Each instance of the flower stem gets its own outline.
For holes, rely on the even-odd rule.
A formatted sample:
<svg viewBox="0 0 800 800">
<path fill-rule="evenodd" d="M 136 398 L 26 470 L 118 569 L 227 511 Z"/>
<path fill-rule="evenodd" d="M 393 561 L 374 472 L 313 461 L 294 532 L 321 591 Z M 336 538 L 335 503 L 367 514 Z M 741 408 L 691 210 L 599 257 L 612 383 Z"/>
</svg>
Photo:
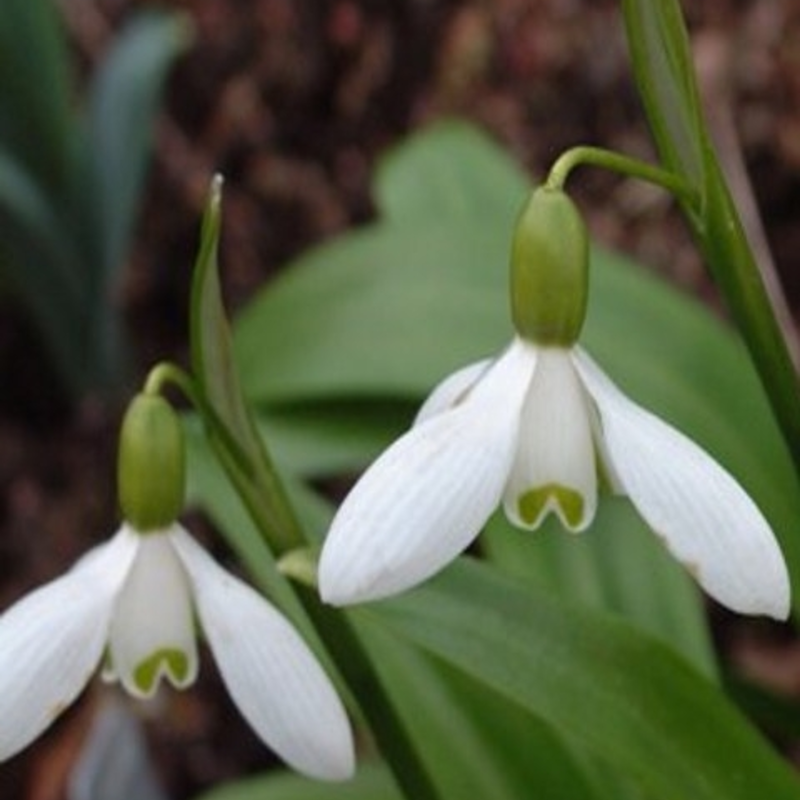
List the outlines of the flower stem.
<svg viewBox="0 0 800 800">
<path fill-rule="evenodd" d="M 408 733 L 383 682 L 375 669 L 355 627 L 345 612 L 325 606 L 320 602 L 316 592 L 301 586 L 300 598 L 352 692 L 356 695 L 362 712 L 369 723 L 379 748 L 391 769 L 398 786 L 408 800 L 444 800 L 429 774 L 421 758 L 418 745 Z"/>
<path fill-rule="evenodd" d="M 544 187 L 555 190 L 562 190 L 571 170 L 580 165 L 591 165 L 601 167 L 625 175 L 643 180 L 661 187 L 668 191 L 683 201 L 693 203 L 696 199 L 696 193 L 687 182 L 675 173 L 628 156 L 601 148 L 588 146 L 577 146 L 566 151 L 557 159 L 551 168 Z"/>
<path fill-rule="evenodd" d="M 161 395 L 167 385 L 171 384 L 178 388 L 190 402 L 196 405 L 197 392 L 192 378 L 185 370 L 171 362 L 161 361 L 149 370 L 142 390 L 145 395 Z"/>
</svg>

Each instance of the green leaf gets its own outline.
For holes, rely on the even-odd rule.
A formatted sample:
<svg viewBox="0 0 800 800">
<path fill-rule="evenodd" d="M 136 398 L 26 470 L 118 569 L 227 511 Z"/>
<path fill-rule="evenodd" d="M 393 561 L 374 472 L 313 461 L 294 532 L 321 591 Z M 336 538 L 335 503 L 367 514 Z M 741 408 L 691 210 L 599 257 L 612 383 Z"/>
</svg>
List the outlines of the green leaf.
<svg viewBox="0 0 800 800">
<path fill-rule="evenodd" d="M 222 179 L 218 175 L 212 183 L 201 229 L 199 250 L 195 265 L 192 283 L 190 321 L 192 367 L 206 403 L 232 438 L 231 445 L 241 448 L 242 464 L 249 458 L 257 458 L 255 429 L 241 393 L 237 371 L 233 363 L 230 329 L 222 300 L 218 266 L 218 247 L 221 224 Z"/>
<path fill-rule="evenodd" d="M 552 731 L 526 714 L 521 721 L 518 710 L 480 685 L 459 683 L 423 654 L 403 641 L 389 635 L 373 620 L 363 620 L 357 629 L 413 740 L 420 746 L 422 758 L 442 798 L 484 797 L 499 800 L 516 800 L 534 785 L 538 794 L 551 800 L 593 797 L 582 776 L 580 764 Z"/>
<path fill-rule="evenodd" d="M 711 678 L 717 678 L 717 668 L 702 605 L 698 600 L 698 590 L 690 578 L 641 520 L 627 501 L 616 498 L 605 498 L 600 504 L 597 516 L 590 530 L 580 536 L 567 535 L 559 523 L 551 518 L 533 535 L 527 535 L 512 527 L 500 512 L 492 519 L 482 543 L 491 561 L 531 585 L 554 593 L 569 601 L 582 602 L 593 608 L 615 611 L 678 650 L 699 670 Z"/>
<path fill-rule="evenodd" d="M 691 797 L 695 800 L 739 800 L 797 798 L 800 781 L 723 696 L 669 649 L 600 614 L 575 609 L 502 576 L 483 565 L 463 560 L 429 585 L 390 602 L 376 604 L 358 613 L 374 616 L 393 631 L 541 718 L 568 740 L 597 754 L 621 773 L 636 780 L 655 798 Z"/>
<path fill-rule="evenodd" d="M 348 398 L 354 396 L 419 396 L 456 365 L 497 351 L 511 335 L 502 270 L 496 268 L 506 260 L 510 227 L 495 222 L 488 213 L 484 227 L 463 220 L 404 226 L 377 225 L 356 232 L 310 254 L 292 265 L 238 315 L 236 327 L 236 356 L 247 396 L 259 403 Z"/>
<path fill-rule="evenodd" d="M 241 780 L 223 785 L 199 796 L 195 800 L 401 800 L 401 795 L 395 787 L 388 770 L 377 764 L 362 765 L 354 779 L 340 784 L 323 783 L 289 773 L 276 772 Z"/>
<path fill-rule="evenodd" d="M 271 408 L 258 415 L 258 426 L 276 461 L 289 474 L 306 478 L 332 477 L 361 471 L 394 439 L 401 434 L 414 412 L 412 404 L 398 402 L 370 403 L 354 401 L 344 402 L 319 403 Z"/>
<path fill-rule="evenodd" d="M 374 192 L 385 219 L 305 254 L 253 300 L 237 319 L 235 345 L 247 395 L 258 403 L 354 395 L 420 396 L 450 368 L 500 348 L 512 333 L 507 311 L 506 267 L 513 222 L 530 187 L 520 168 L 484 135 L 465 123 L 452 121 L 435 125 L 385 157 L 376 178 Z"/>
<path fill-rule="evenodd" d="M 423 135 L 411 138 L 405 146 L 393 149 L 381 161 L 375 177 L 374 195 L 383 219 L 396 224 L 416 224 L 434 221 L 443 216 L 448 219 L 461 218 L 471 222 L 489 213 L 501 219 L 513 219 L 519 212 L 529 190 L 529 182 L 515 164 L 479 129 L 462 121 L 450 120 L 431 125 Z M 486 197 L 496 198 L 496 204 L 486 206 Z"/>
<path fill-rule="evenodd" d="M 151 12 L 142 14 L 126 25 L 101 64 L 92 85 L 89 101 L 87 146 L 91 173 L 90 185 L 87 189 L 96 217 L 92 232 L 99 236 L 96 266 L 100 274 L 94 276 L 97 292 L 102 296 L 109 278 L 117 274 L 124 260 L 138 209 L 145 172 L 150 153 L 162 88 L 170 65 L 189 42 L 190 32 L 187 20 L 179 15 Z"/>
<path fill-rule="evenodd" d="M 197 405 L 204 422 L 207 436 L 227 474 L 245 504 L 260 534 L 274 552 L 279 553 L 304 545 L 303 533 L 287 500 L 281 478 L 273 465 L 265 444 L 261 438 L 240 389 L 238 374 L 232 359 L 230 331 L 221 296 L 217 259 L 221 220 L 221 177 L 217 176 L 212 183 L 201 231 L 200 246 L 193 274 L 190 315 L 190 333 L 193 370 L 198 390 Z"/>
<path fill-rule="evenodd" d="M 480 724 L 485 736 L 504 763 L 506 772 L 518 787 L 517 797 L 522 796 L 534 785 L 548 800 L 552 796 L 582 799 L 607 798 L 611 800 L 644 800 L 645 796 L 634 782 L 621 776 L 604 762 L 568 742 L 542 721 L 518 705 L 457 669 L 436 659 L 437 665 L 446 675 L 450 689 L 461 706 Z"/>
</svg>

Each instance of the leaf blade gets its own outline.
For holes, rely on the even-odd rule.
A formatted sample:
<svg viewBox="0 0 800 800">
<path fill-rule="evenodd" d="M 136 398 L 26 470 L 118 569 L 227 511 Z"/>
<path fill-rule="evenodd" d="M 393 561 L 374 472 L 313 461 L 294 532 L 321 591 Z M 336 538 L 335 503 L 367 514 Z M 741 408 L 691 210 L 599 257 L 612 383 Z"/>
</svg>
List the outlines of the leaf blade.
<svg viewBox="0 0 800 800">
<path fill-rule="evenodd" d="M 579 742 L 643 784 L 656 798 L 692 797 L 698 800 L 749 800 L 755 797 L 794 798 L 800 786 L 797 778 L 723 697 L 669 650 L 600 615 L 581 612 L 526 589 L 479 564 L 463 561 L 429 586 L 361 613 L 374 613 L 387 627 L 549 722 L 569 740 Z"/>
</svg>

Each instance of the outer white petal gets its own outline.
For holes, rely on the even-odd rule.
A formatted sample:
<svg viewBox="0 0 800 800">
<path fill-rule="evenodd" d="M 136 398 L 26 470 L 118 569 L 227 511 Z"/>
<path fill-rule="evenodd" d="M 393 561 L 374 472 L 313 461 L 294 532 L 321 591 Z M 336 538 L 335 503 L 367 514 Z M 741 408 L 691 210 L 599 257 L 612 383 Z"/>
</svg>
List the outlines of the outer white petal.
<svg viewBox="0 0 800 800">
<path fill-rule="evenodd" d="M 363 475 L 340 507 L 323 546 L 319 566 L 319 589 L 324 602 L 345 604 L 385 597 L 404 590 L 430 577 L 470 545 L 499 501 L 513 458 L 522 401 L 535 364 L 535 350 L 517 339 L 462 402 L 411 429 L 384 452 Z"/>
<path fill-rule="evenodd" d="M 413 424 L 418 425 L 433 416 L 451 407 L 464 399 L 471 388 L 484 374 L 492 363 L 492 359 L 485 359 L 464 367 L 449 375 L 434 388 L 418 411 Z"/>
<path fill-rule="evenodd" d="M 355 762 L 351 729 L 344 709 L 330 681 L 309 648 L 288 621 L 258 593 L 224 570 L 184 531 L 178 530 L 171 537 L 192 582 L 200 621 L 232 699 L 257 734 L 292 767 L 313 777 L 329 780 L 344 780 L 352 775 Z"/>
<path fill-rule="evenodd" d="M 68 573 L 25 596 L 0 617 L 0 760 L 8 759 L 40 735 L 81 692 L 99 663 L 105 644 L 114 599 L 135 555 L 137 542 L 124 528 L 111 540 L 87 553 Z"/>
<path fill-rule="evenodd" d="M 131 695 L 140 698 L 153 696 L 162 678 L 168 679 L 176 688 L 185 688 L 193 683 L 197 675 L 198 663 L 192 613 L 189 581 L 167 531 L 139 534 L 140 544 L 136 557 L 117 599 L 109 633 L 110 667 L 103 677 L 118 679 Z"/>
<path fill-rule="evenodd" d="M 593 412 L 588 398 L 572 363 L 571 351 L 563 348 L 540 348 L 535 373 L 523 405 L 518 447 L 514 464 L 504 496 L 505 511 L 511 522 L 521 528 L 536 529 L 549 511 L 556 513 L 564 526 L 574 531 L 583 530 L 590 524 L 596 511 L 597 493 L 597 477 L 590 416 Z M 534 491 L 539 494 L 537 514 L 525 507 L 525 497 L 530 498 Z M 548 487 L 552 487 L 549 498 L 544 500 Z M 563 495 L 569 492 L 569 502 Z"/>
<path fill-rule="evenodd" d="M 784 560 L 769 525 L 754 503 L 732 476 L 699 447 L 682 434 L 628 399 L 584 352 L 576 355 L 576 365 L 599 410 L 607 455 L 632 502 L 651 527 L 662 537 L 670 550 L 689 570 L 712 597 L 737 612 L 768 615 L 780 619 L 785 619 L 789 612 L 790 584 Z"/>
</svg>

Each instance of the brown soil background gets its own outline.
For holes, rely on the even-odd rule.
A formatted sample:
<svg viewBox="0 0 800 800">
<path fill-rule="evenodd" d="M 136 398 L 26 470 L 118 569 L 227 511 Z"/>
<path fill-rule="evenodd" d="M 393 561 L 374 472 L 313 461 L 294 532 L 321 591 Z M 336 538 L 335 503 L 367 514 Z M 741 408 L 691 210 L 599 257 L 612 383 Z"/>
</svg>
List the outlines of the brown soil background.
<svg viewBox="0 0 800 800">
<path fill-rule="evenodd" d="M 372 216 L 368 185 L 372 166 L 381 152 L 427 121 L 455 114 L 477 122 L 538 176 L 564 148 L 581 143 L 596 144 L 648 158 L 653 150 L 630 74 L 617 1 L 605 0 L 410 0 L 403 2 L 340 0 L 174 0 L 160 5 L 183 10 L 193 21 L 196 39 L 171 74 L 138 233 L 117 299 L 134 338 L 134 379 L 161 357 L 185 361 L 189 275 L 205 191 L 214 170 L 226 175 L 223 259 L 226 296 L 235 309 L 293 255 Z M 6 300 L 0 318 L 0 369 L 5 377 L 0 405 L 0 607 L 66 568 L 82 551 L 114 529 L 114 450 L 120 405 L 94 396 L 74 407 L 67 404 L 23 316 Z M 742 208 L 759 207 L 765 239 L 754 242 L 765 258 L 769 248 L 795 314 L 800 295 L 800 3 L 791 0 L 685 0 L 708 115 Z M 270 757 L 235 713 L 206 657 L 198 690 L 170 697 L 153 720 L 145 722 L 151 752 L 170 798 L 182 800 L 217 782 L 270 764 Z M 679 217 L 663 194 L 588 168 L 570 185 L 599 239 L 628 253 L 716 307 L 716 297 Z M 58 800 L 102 690 L 96 685 L 37 746 L 1 768 L 1 800 Z M 763 640 L 745 623 L 722 617 L 721 638 L 731 659 L 791 694 L 800 694 L 800 647 L 787 635 Z M 130 0 L 64 1 L 65 21 L 80 72 L 88 75 L 120 23 L 143 3 Z"/>
</svg>

